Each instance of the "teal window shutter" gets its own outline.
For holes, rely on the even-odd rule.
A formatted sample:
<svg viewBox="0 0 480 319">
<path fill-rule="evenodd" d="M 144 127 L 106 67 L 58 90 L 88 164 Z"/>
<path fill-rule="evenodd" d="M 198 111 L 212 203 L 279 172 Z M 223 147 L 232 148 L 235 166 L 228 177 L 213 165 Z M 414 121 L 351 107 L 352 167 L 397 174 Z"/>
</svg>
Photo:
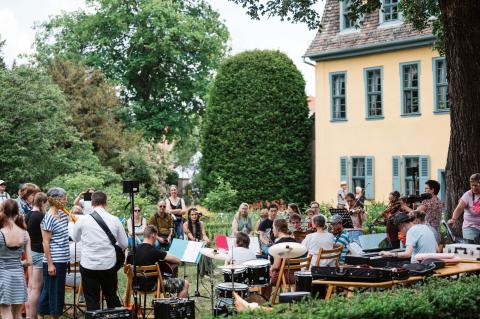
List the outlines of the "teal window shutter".
<svg viewBox="0 0 480 319">
<path fill-rule="evenodd" d="M 341 157 L 340 158 L 340 182 L 343 181 L 349 182 L 348 181 L 348 174 L 347 169 L 348 161 L 348 157 L 344 156 L 343 156 Z"/>
<path fill-rule="evenodd" d="M 430 168 L 429 157 L 427 156 L 420 156 L 419 159 L 419 194 L 424 193 L 424 190 L 426 181 L 430 179 Z"/>
<path fill-rule="evenodd" d="M 392 191 L 397 191 L 401 192 L 400 173 L 400 160 L 401 160 L 400 156 L 393 156 L 392 159 Z"/>
<path fill-rule="evenodd" d="M 375 198 L 374 193 L 374 157 L 368 156 L 365 159 L 365 197 L 368 199 L 373 199 Z"/>
</svg>

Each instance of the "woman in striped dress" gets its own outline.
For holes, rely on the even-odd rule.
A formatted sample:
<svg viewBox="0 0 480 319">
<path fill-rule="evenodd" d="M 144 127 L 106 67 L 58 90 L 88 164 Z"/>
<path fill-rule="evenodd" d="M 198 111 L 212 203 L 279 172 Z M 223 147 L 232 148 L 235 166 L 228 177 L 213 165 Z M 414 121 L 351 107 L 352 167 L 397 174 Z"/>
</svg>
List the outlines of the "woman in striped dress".
<svg viewBox="0 0 480 319">
<path fill-rule="evenodd" d="M 26 302 L 27 298 L 27 292 L 24 271 L 24 267 L 30 265 L 32 261 L 30 249 L 30 239 L 22 216 L 19 215 L 19 207 L 16 201 L 7 198 L 0 206 L 0 298 L 0 315 L 2 319 L 18 319 L 22 318 L 21 312 L 22 304 Z M 23 262 L 19 259 L 24 251 L 26 252 L 26 258 Z"/>
<path fill-rule="evenodd" d="M 40 296 L 40 300 L 37 312 L 40 318 L 47 314 L 51 318 L 59 318 L 63 311 L 65 295 L 65 285 L 67 265 L 70 258 L 69 247 L 68 224 L 68 217 L 59 207 L 51 206 L 49 210 L 45 215 L 41 225 L 44 251 L 43 270 L 44 285 Z M 67 201 L 66 192 L 61 188 L 52 188 L 47 192 L 47 196 L 65 205 Z"/>
</svg>

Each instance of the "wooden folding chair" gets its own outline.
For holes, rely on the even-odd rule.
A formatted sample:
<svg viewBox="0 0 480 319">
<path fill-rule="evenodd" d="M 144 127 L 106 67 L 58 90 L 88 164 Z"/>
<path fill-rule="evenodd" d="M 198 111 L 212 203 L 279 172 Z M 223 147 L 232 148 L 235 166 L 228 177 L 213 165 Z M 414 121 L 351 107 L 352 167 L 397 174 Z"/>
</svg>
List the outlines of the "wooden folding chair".
<svg viewBox="0 0 480 319">
<path fill-rule="evenodd" d="M 287 290 L 288 284 L 285 276 L 285 272 L 291 271 L 287 274 L 290 280 L 290 273 L 304 269 L 309 269 L 312 257 L 311 255 L 306 256 L 308 257 L 302 258 L 282 259 L 281 265 L 278 278 L 276 283 L 274 291 L 271 298 L 271 303 L 274 305 L 281 286 L 282 290 Z M 290 282 L 290 286 L 293 284 Z M 292 286 L 295 287 L 295 284 Z"/>
<path fill-rule="evenodd" d="M 339 244 L 338 243 L 336 248 L 329 250 L 325 250 L 327 249 L 320 248 L 319 251 L 317 255 L 317 259 L 315 265 L 317 268 L 320 264 L 320 260 L 335 260 L 335 263 L 336 267 L 339 267 L 339 260 L 343 249 L 343 245 Z"/>
<path fill-rule="evenodd" d="M 151 291 L 138 290 L 140 301 L 148 295 L 153 295 L 154 298 L 165 298 L 166 296 L 162 273 L 158 263 L 154 265 L 144 266 L 136 266 L 136 274 L 134 274 L 134 266 L 129 264 L 125 265 L 125 270 L 127 273 L 127 286 L 125 294 L 124 306 L 128 308 L 132 307 L 131 300 L 133 289 L 132 285 L 135 277 L 140 278 L 147 278 L 156 277 L 157 279 L 155 290 Z M 151 307 L 147 307 L 147 309 L 151 310 Z"/>
</svg>

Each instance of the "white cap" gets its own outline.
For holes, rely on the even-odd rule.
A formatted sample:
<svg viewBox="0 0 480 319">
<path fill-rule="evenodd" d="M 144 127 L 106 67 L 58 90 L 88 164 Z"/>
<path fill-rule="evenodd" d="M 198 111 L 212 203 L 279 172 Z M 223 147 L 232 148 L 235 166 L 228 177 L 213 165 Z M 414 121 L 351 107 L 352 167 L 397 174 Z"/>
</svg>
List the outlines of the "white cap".
<svg viewBox="0 0 480 319">
<path fill-rule="evenodd" d="M 347 182 L 345 181 L 341 181 L 340 185 L 347 185 Z"/>
<path fill-rule="evenodd" d="M 0 186 L 1 184 L 5 184 L 7 183 L 3 180 L 0 180 Z"/>
</svg>

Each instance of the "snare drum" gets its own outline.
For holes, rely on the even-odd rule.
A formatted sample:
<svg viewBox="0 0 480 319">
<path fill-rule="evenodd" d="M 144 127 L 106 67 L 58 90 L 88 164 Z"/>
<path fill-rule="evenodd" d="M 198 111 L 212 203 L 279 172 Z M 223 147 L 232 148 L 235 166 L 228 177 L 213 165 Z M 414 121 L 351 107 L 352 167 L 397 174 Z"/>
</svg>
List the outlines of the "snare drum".
<svg viewBox="0 0 480 319">
<path fill-rule="evenodd" d="M 326 285 L 312 285 L 312 276 L 311 271 L 298 271 L 294 273 L 295 277 L 296 291 L 306 292 L 310 292 L 312 297 L 324 298 L 326 293 Z"/>
<path fill-rule="evenodd" d="M 249 283 L 247 273 L 247 269 L 246 267 L 241 269 L 236 269 L 233 274 L 233 281 L 237 283 L 247 284 Z M 232 274 L 231 270 L 224 270 L 222 271 L 224 279 L 224 282 L 231 283 L 232 281 Z"/>
<path fill-rule="evenodd" d="M 217 297 L 218 298 L 233 299 L 233 296 L 232 291 L 234 290 L 241 298 L 246 299 L 248 296 L 249 290 L 248 292 L 249 287 L 245 284 L 238 283 L 234 283 L 232 287 L 232 282 L 225 282 L 217 285 L 216 289 Z"/>
<path fill-rule="evenodd" d="M 250 287 L 267 287 L 270 283 L 270 276 L 269 272 L 270 268 L 270 261 L 263 259 L 259 259 L 255 260 L 250 260 L 242 264 L 248 268 L 247 272 L 248 276 L 249 284 Z"/>
</svg>

